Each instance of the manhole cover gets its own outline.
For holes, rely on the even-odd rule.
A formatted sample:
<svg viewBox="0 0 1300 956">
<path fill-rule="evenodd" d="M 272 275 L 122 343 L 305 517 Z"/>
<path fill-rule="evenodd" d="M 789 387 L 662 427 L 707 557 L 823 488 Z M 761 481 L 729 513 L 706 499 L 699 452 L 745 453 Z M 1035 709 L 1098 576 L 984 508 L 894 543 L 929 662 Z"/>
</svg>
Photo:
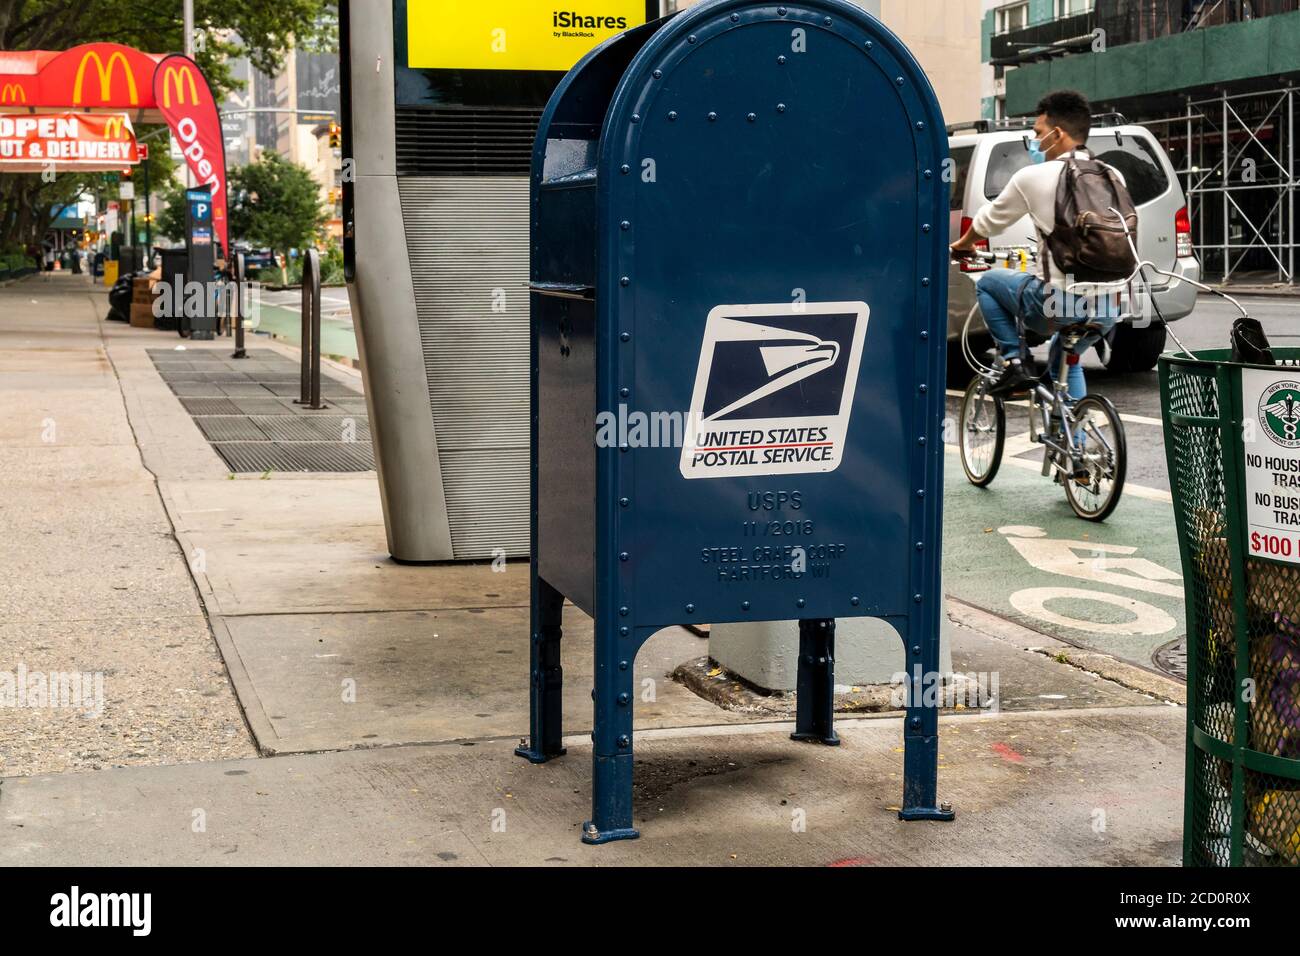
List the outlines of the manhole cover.
<svg viewBox="0 0 1300 956">
<path fill-rule="evenodd" d="M 1187 651 L 1186 636 L 1166 644 L 1157 649 L 1154 653 L 1152 659 L 1156 667 L 1163 672 L 1183 681 L 1187 680 Z"/>
</svg>

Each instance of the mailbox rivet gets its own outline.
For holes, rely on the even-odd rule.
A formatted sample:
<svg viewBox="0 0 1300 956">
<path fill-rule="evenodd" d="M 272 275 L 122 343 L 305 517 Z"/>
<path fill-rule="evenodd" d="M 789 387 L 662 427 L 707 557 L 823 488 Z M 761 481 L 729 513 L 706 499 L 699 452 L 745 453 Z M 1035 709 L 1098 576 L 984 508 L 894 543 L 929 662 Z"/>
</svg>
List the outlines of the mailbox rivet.
<svg viewBox="0 0 1300 956">
<path fill-rule="evenodd" d="M 865 44 L 865 48 L 868 50 L 874 49 L 874 41 L 868 40 Z"/>
<path fill-rule="evenodd" d="M 783 17 L 786 16 L 787 12 L 786 8 L 783 6 L 778 8 L 778 14 Z"/>
<path fill-rule="evenodd" d="M 925 436 L 918 437 L 918 445 L 923 446 L 928 442 Z"/>
<path fill-rule="evenodd" d="M 757 115 L 751 112 L 747 116 L 748 121 L 752 123 L 756 121 Z"/>
<path fill-rule="evenodd" d="M 626 398 L 630 396 L 630 390 L 626 387 L 621 388 L 619 393 L 621 397 Z"/>
<path fill-rule="evenodd" d="M 629 560 L 630 556 L 628 552 L 620 552 L 619 557 L 620 561 L 625 562 Z"/>
<path fill-rule="evenodd" d="M 931 225 L 927 223 L 922 226 L 923 233 L 930 233 L 932 228 Z"/>
<path fill-rule="evenodd" d="M 621 444 L 619 447 L 620 452 L 626 453 L 629 449 L 629 446 L 626 444 Z"/>
<path fill-rule="evenodd" d="M 796 606 L 801 608 L 805 606 L 806 602 L 804 598 L 799 598 L 796 602 Z"/>
<path fill-rule="evenodd" d="M 783 103 L 779 103 L 777 106 L 777 112 L 781 113 L 785 112 L 787 106 Z"/>
<path fill-rule="evenodd" d="M 922 121 L 917 121 L 916 126 L 917 130 L 925 130 L 925 123 Z"/>
<path fill-rule="evenodd" d="M 621 341 L 626 342 L 630 341 L 631 336 L 630 333 L 625 331 L 626 332 L 621 333 L 620 336 Z"/>
<path fill-rule="evenodd" d="M 711 122 L 715 122 L 718 117 L 717 113 L 712 111 L 708 113 L 708 120 Z"/>
<path fill-rule="evenodd" d="M 918 489 L 916 493 L 917 498 L 923 499 L 925 496 L 925 489 Z"/>
<path fill-rule="evenodd" d="M 853 596 L 850 600 L 851 605 L 857 607 L 860 603 L 860 598 L 857 596 Z"/>
<path fill-rule="evenodd" d="M 628 735 L 620 735 L 618 739 L 618 746 L 621 748 L 626 748 L 630 747 L 631 740 Z"/>
<path fill-rule="evenodd" d="M 910 722 L 911 726 L 915 729 L 919 729 L 921 725 L 921 722 L 919 718 L 913 718 Z"/>
<path fill-rule="evenodd" d="M 923 330 L 920 335 L 922 340 L 928 340 L 928 331 Z"/>
<path fill-rule="evenodd" d="M 678 117 L 677 111 L 669 111 L 668 117 L 670 121 L 676 121 Z"/>
<path fill-rule="evenodd" d="M 620 223 L 622 231 L 627 231 L 631 229 L 631 225 L 630 221 L 625 220 Z"/>
<path fill-rule="evenodd" d="M 657 69 L 653 71 L 652 76 L 656 79 L 661 79 L 663 74 L 661 69 Z"/>
<path fill-rule="evenodd" d="M 733 23 L 739 21 L 739 14 L 735 13 L 732 13 L 730 18 Z"/>
<path fill-rule="evenodd" d="M 924 542 L 918 541 L 915 546 L 917 551 L 924 551 Z"/>
<path fill-rule="evenodd" d="M 695 605 L 688 603 L 685 607 L 685 611 L 689 614 L 693 614 L 695 610 Z"/>
<path fill-rule="evenodd" d="M 688 43 L 693 44 L 697 42 L 697 38 L 696 35 L 688 35 Z"/>
<path fill-rule="evenodd" d="M 915 603 L 920 604 L 923 600 L 923 595 L 918 593 L 919 594 L 915 594 L 913 599 Z"/>
<path fill-rule="evenodd" d="M 631 117 L 631 122 L 635 124 L 635 123 L 639 123 L 641 118 L 639 114 L 634 113 Z"/>
<path fill-rule="evenodd" d="M 920 393 L 924 394 L 928 392 L 928 384 L 920 384 L 919 389 Z"/>
<path fill-rule="evenodd" d="M 630 633 L 630 629 L 626 626 L 621 626 L 619 629 L 620 636 L 626 637 Z"/>
<path fill-rule="evenodd" d="M 630 285 L 630 277 L 626 276 L 622 276 L 620 280 L 620 284 L 625 287 Z"/>
<path fill-rule="evenodd" d="M 741 606 L 742 610 L 746 611 L 750 610 L 751 605 L 749 601 L 744 601 Z"/>
<path fill-rule="evenodd" d="M 898 76 L 895 81 L 898 86 L 903 86 L 905 82 L 904 77 Z"/>
<path fill-rule="evenodd" d="M 824 25 L 828 26 L 832 25 L 832 18 L 828 16 L 824 18 Z"/>
<path fill-rule="evenodd" d="M 621 166 L 620 171 L 624 176 L 630 173 L 630 166 L 625 164 Z"/>
<path fill-rule="evenodd" d="M 923 174 L 926 180 L 932 179 L 933 174 L 932 170 L 926 169 Z"/>
<path fill-rule="evenodd" d="M 786 57 L 783 55 L 778 55 L 777 61 L 779 65 L 784 65 L 786 61 Z"/>
<path fill-rule="evenodd" d="M 620 616 L 627 616 L 629 613 L 629 608 L 625 606 L 619 608 L 619 612 Z"/>
<path fill-rule="evenodd" d="M 617 702 L 621 706 L 627 706 L 630 701 L 630 696 L 625 692 L 618 694 Z"/>
<path fill-rule="evenodd" d="M 929 277 L 924 277 L 921 281 L 922 287 L 928 287 L 931 281 Z"/>
<path fill-rule="evenodd" d="M 629 669 L 629 663 L 626 659 L 619 662 L 619 668 L 621 671 L 625 671 Z"/>
<path fill-rule="evenodd" d="M 921 651 L 921 645 L 913 645 L 912 650 L 913 655 L 920 655 Z"/>
<path fill-rule="evenodd" d="M 593 701 L 596 699 L 596 692 L 594 688 L 590 691 L 590 696 Z"/>
<path fill-rule="evenodd" d="M 620 506 L 625 508 L 629 506 L 630 502 L 628 498 L 624 497 L 619 499 Z"/>
</svg>

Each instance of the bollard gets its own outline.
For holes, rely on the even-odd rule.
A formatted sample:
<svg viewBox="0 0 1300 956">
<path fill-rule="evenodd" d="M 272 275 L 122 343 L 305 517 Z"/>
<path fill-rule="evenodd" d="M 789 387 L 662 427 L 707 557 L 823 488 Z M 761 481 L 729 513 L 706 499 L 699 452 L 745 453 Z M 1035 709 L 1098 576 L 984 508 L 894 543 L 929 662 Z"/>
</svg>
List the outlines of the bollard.
<svg viewBox="0 0 1300 956">
<path fill-rule="evenodd" d="M 243 301 L 245 274 L 245 257 L 243 253 L 236 253 L 232 265 L 233 272 L 234 292 L 232 310 L 232 323 L 235 340 L 235 350 L 232 354 L 232 358 L 239 359 L 246 358 Z"/>
<path fill-rule="evenodd" d="M 301 374 L 301 397 L 294 402 L 316 410 L 324 408 L 320 395 L 320 377 L 321 359 L 320 342 L 321 320 L 321 282 L 318 250 L 313 249 L 304 251 L 302 281 L 301 330 L 302 365 Z"/>
</svg>

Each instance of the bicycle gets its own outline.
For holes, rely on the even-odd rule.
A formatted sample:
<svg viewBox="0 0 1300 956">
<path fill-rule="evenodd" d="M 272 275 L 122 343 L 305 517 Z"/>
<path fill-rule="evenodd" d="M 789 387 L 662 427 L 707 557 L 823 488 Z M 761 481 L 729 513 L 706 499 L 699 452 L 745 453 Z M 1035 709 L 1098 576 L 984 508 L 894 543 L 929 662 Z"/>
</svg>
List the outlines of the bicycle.
<svg viewBox="0 0 1300 956">
<path fill-rule="evenodd" d="M 1042 473 L 1063 486 L 1067 502 L 1078 517 L 1099 523 L 1111 515 L 1121 499 L 1127 468 L 1127 446 L 1123 424 L 1113 404 L 1103 396 L 1090 394 L 1076 401 L 1069 397 L 1068 378 L 1070 365 L 1079 360 L 1074 351 L 1086 336 L 1104 329 L 1086 318 L 1057 330 L 1061 352 L 1050 388 L 1040 381 L 1029 388 L 1030 440 L 1044 447 Z M 964 355 L 977 374 L 965 391 L 961 405 L 959 447 L 962 466 L 968 480 L 977 487 L 987 487 L 998 474 L 1006 440 L 1005 398 L 989 392 L 999 373 L 978 360 L 969 343 L 970 328 L 980 309 L 977 303 L 966 319 L 961 338 Z M 1033 263 L 1038 252 L 1030 247 L 1007 247 L 1001 250 L 1007 262 L 1018 261 L 1022 270 Z M 973 257 L 990 263 L 1000 258 L 994 252 L 976 252 Z M 1111 293 L 1118 303 L 1121 291 L 1116 287 Z M 1106 283 L 1106 289 L 1122 284 Z"/>
</svg>

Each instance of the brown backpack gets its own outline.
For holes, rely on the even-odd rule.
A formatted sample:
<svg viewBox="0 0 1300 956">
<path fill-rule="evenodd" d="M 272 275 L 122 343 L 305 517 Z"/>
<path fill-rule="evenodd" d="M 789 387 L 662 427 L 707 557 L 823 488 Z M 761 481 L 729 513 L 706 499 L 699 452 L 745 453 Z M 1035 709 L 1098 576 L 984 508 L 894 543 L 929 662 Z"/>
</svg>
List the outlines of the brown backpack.
<svg viewBox="0 0 1300 956">
<path fill-rule="evenodd" d="M 1136 247 L 1138 217 L 1129 192 L 1113 168 L 1097 160 L 1082 158 L 1071 152 L 1062 158 L 1065 166 L 1059 180 L 1056 199 L 1056 226 L 1044 241 L 1060 272 L 1082 282 L 1108 282 L 1128 278 L 1138 266 L 1124 228 L 1111 209 L 1120 212 Z M 1044 262 L 1044 278 L 1047 279 L 1047 266 Z"/>
</svg>

